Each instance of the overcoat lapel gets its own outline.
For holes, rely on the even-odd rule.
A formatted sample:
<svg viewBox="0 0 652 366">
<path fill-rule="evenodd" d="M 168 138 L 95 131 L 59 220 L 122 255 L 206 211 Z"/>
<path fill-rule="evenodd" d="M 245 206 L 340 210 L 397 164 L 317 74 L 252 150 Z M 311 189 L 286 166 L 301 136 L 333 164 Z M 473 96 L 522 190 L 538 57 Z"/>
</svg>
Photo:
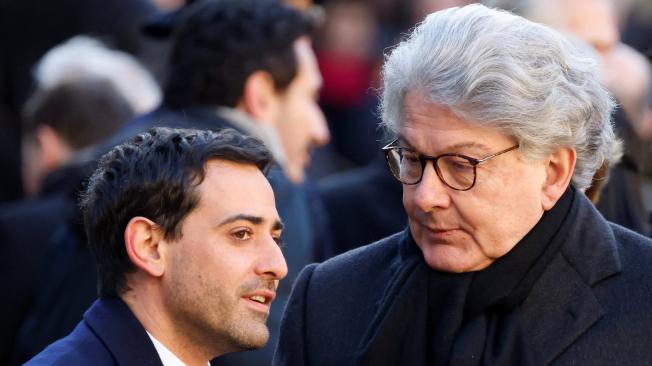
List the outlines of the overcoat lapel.
<svg viewBox="0 0 652 366">
<path fill-rule="evenodd" d="M 593 294 L 592 290 L 564 260 L 561 256 L 557 256 L 535 286 L 530 295 L 523 304 L 521 310 L 524 333 L 529 342 L 536 364 L 549 364 L 579 337 L 603 316 L 604 310 Z"/>
<path fill-rule="evenodd" d="M 598 283 L 620 272 L 621 266 L 616 241 L 608 224 L 583 195 L 577 195 L 579 200 L 577 216 L 573 221 L 582 225 L 572 228 L 560 252 L 553 260 L 537 282 L 519 310 L 524 324 L 523 328 L 532 348 L 536 364 L 550 364 L 598 321 L 606 312 L 591 288 Z"/>
<path fill-rule="evenodd" d="M 144 329 L 124 302 L 119 299 L 100 299 L 94 303 L 83 317 L 93 331 L 102 341 L 111 352 L 118 365 L 163 366 L 156 350 Z"/>
</svg>

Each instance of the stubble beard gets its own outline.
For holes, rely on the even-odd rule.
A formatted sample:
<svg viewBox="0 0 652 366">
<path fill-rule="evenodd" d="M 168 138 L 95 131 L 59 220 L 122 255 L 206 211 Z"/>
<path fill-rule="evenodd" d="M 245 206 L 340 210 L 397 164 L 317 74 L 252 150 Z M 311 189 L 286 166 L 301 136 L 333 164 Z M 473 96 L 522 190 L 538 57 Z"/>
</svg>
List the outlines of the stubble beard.
<svg viewBox="0 0 652 366">
<path fill-rule="evenodd" d="M 261 348 L 266 344 L 269 338 L 269 331 L 266 325 L 267 314 L 253 311 L 244 306 L 241 296 L 253 289 L 261 288 L 260 281 L 256 281 L 239 287 L 235 294 L 231 293 L 219 284 L 210 284 L 202 283 L 200 293 L 196 293 L 185 286 L 173 286 L 172 292 L 168 298 L 168 306 L 172 313 L 177 334 L 184 334 L 186 339 L 191 343 L 204 345 L 211 350 L 220 350 L 215 352 L 220 354 Z"/>
</svg>

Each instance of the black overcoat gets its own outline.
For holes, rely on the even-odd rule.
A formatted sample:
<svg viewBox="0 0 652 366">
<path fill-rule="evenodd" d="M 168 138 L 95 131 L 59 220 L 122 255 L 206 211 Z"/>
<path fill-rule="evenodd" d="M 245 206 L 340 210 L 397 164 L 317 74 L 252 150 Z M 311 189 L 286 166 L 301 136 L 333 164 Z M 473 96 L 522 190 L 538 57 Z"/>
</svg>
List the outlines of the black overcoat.
<svg viewBox="0 0 652 366">
<path fill-rule="evenodd" d="M 513 310 L 518 312 L 536 365 L 652 365 L 652 241 L 618 225 L 607 222 L 582 194 L 576 194 L 573 203 L 578 209 L 574 224 L 561 248 L 536 282 L 523 302 Z M 283 319 L 281 334 L 273 365 L 354 365 L 359 355 L 364 354 L 388 303 L 389 285 L 406 261 L 399 249 L 405 233 L 399 233 L 375 243 L 354 250 L 320 264 L 313 264 L 303 270 L 296 282 Z M 397 342 L 411 335 L 396 334 Z"/>
</svg>

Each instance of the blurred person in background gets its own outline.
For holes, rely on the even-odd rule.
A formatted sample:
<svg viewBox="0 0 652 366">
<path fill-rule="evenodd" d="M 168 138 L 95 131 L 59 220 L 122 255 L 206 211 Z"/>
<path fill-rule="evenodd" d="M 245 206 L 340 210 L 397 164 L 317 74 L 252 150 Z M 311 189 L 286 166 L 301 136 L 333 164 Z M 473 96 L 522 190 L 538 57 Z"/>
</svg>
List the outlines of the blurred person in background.
<svg viewBox="0 0 652 366">
<path fill-rule="evenodd" d="M 84 36 L 77 36 L 53 48 L 47 52 L 34 70 L 34 77 L 38 85 L 37 94 L 57 88 L 61 85 L 74 85 L 76 81 L 84 82 L 89 79 L 101 79 L 108 83 L 109 91 L 124 96 L 132 111 L 129 116 L 139 115 L 150 111 L 160 103 L 161 97 L 160 89 L 151 75 L 134 57 L 126 53 L 108 48 L 98 40 Z M 33 120 L 27 121 L 23 129 L 24 134 L 22 154 L 23 189 L 27 197 L 36 197 L 38 190 L 38 184 L 43 175 L 72 157 L 72 150 L 80 150 L 100 142 L 117 131 L 121 124 L 99 122 L 88 125 L 93 110 L 97 105 L 82 103 L 75 104 L 75 101 L 82 101 L 81 96 L 68 96 L 69 108 L 74 109 L 89 108 L 77 117 L 72 116 L 50 115 L 49 111 L 41 112 L 43 116 L 35 117 L 41 125 L 35 126 Z M 69 123 L 75 127 L 63 132 L 68 135 L 62 136 L 51 129 L 43 115 L 51 119 L 53 123 Z M 58 111 L 61 115 L 66 111 Z"/>
<path fill-rule="evenodd" d="M 375 110 L 378 101 L 372 89 L 377 86 L 377 73 L 382 51 L 379 50 L 378 28 L 375 10 L 368 1 L 338 1 L 327 2 L 324 7 L 325 11 L 325 21 L 318 30 L 315 39 L 316 56 L 324 81 L 320 99 L 320 103 L 332 132 L 332 140 L 328 145 L 316 151 L 316 163 L 310 169 L 311 176 L 318 178 L 344 170 L 364 165 L 370 161 L 377 153 L 379 135 Z"/>
<path fill-rule="evenodd" d="M 0 183 L 0 202 L 15 200 L 23 197 L 20 175 L 20 154 L 21 130 L 20 111 L 25 102 L 38 86 L 32 75 L 32 70 L 39 59 L 54 46 L 76 35 L 86 35 L 100 38 L 112 46 L 133 55 L 157 72 L 161 63 L 159 58 L 165 43 L 152 40 L 142 34 L 141 28 L 145 21 L 159 12 L 149 0 L 56 0 L 44 2 L 39 0 L 29 0 L 13 1 L 0 1 L 0 33 L 2 37 L 0 44 L 0 112 L 0 160 L 0 168 L 4 173 L 4 178 Z"/>
<path fill-rule="evenodd" d="M 46 271 L 48 260 L 58 256 L 57 250 L 49 245 L 54 233 L 66 225 L 76 209 L 77 188 L 88 173 L 81 165 L 73 163 L 80 151 L 107 137 L 133 116 L 133 109 L 107 80 L 90 78 L 60 84 L 52 88 L 39 90 L 28 100 L 25 110 L 25 135 L 23 139 L 25 182 L 30 183 L 26 192 L 33 191 L 33 199 L 6 204 L 0 207 L 0 237 L 2 241 L 2 260 L 3 264 L 1 283 L 10 301 L 2 306 L 8 310 L 0 312 L 5 320 L 2 332 L 2 358 L 6 359 L 7 352 L 12 348 L 17 353 L 21 347 L 33 347 L 44 346 L 42 336 L 53 329 L 44 319 L 29 319 L 41 298 L 54 289 L 49 287 L 53 279 Z M 18 327 L 24 327 L 28 324 L 38 330 L 29 333 L 28 344 L 21 344 Z M 57 313 L 55 304 L 47 303 L 47 314 Z M 56 323 L 65 323 L 64 319 L 58 319 Z"/>
<path fill-rule="evenodd" d="M 629 6 L 625 10 L 625 22 L 623 26 L 623 32 L 622 36 L 623 42 L 633 47 L 643 53 L 649 53 L 652 49 L 652 4 L 647 0 L 633 0 L 626 2 Z"/>
<path fill-rule="evenodd" d="M 94 302 L 72 333 L 51 345 L 30 361 L 26 365 L 178 365 L 205 366 L 213 358 L 222 354 L 263 347 L 270 336 L 265 323 L 279 282 L 288 272 L 279 244 L 283 225 L 276 210 L 273 192 L 264 175 L 272 156 L 260 141 L 228 129 L 220 132 L 158 128 L 141 134 L 115 148 L 101 158 L 82 199 L 84 222 L 89 244 L 98 268 L 98 300 Z"/>
<path fill-rule="evenodd" d="M 284 319 L 274 365 L 497 365 L 640 364 L 652 359 L 650 327 L 652 240 L 605 220 L 583 193 L 590 185 L 595 172 L 605 162 L 614 163 L 622 147 L 610 121 L 615 102 L 601 82 L 599 64 L 557 31 L 512 14 L 475 4 L 433 13 L 387 56 L 383 71 L 382 124 L 396 138 L 384 148 L 390 170 L 403 187 L 403 201 L 409 224 L 405 231 L 304 269 L 297 280 Z"/>
<path fill-rule="evenodd" d="M 273 0 L 228 0 L 218 1 L 206 0 L 193 3 L 181 12 L 178 27 L 174 33 L 163 102 L 157 109 L 130 122 L 107 143 L 106 148 L 121 142 L 130 136 L 154 126 L 217 130 L 227 127 L 234 128 L 246 134 L 260 138 L 271 151 L 278 165 L 272 168 L 268 176 L 275 194 L 279 213 L 286 226 L 283 236 L 289 272 L 287 279 L 280 285 L 277 294 L 278 307 L 272 309 L 268 323 L 273 341 L 261 350 L 230 355 L 215 361 L 216 364 L 255 365 L 267 365 L 271 360 L 280 325 L 282 309 L 289 295 L 293 279 L 305 265 L 314 261 L 328 237 L 327 217 L 320 203 L 310 190 L 305 171 L 310 162 L 313 148 L 327 143 L 330 136 L 324 117 L 317 103 L 322 81 L 311 45 L 312 19 L 297 10 Z"/>
<path fill-rule="evenodd" d="M 21 364 L 54 340 L 68 333 L 80 319 L 81 314 L 95 298 L 95 271 L 87 249 L 79 215 L 77 200 L 83 181 L 92 171 L 92 146 L 99 143 L 113 134 L 138 111 L 142 113 L 151 109 L 160 101 L 161 93 L 151 75 L 131 56 L 123 52 L 108 49 L 98 41 L 85 37 L 76 37 L 52 49 L 39 62 L 34 72 L 39 87 L 24 108 L 23 166 L 26 186 L 25 191 L 32 195 L 30 200 L 6 204 L 0 207 L 0 232 L 3 267 L 0 271 L 4 293 L 9 293 L 10 302 L 3 303 L 4 311 L 0 312 L 5 320 L 0 339 L 0 360 L 12 359 L 11 364 Z"/>
<path fill-rule="evenodd" d="M 644 57 L 630 47 L 620 42 L 619 13 L 613 0 L 579 0 L 573 1 L 551 0 L 547 1 L 533 0 L 523 0 L 519 6 L 520 12 L 527 18 L 547 25 L 578 38 L 593 47 L 599 55 L 602 66 L 602 82 L 613 94 L 620 104 L 614 115 L 614 120 L 617 133 L 624 141 L 624 154 L 620 162 L 613 166 L 604 168 L 611 170 L 608 182 L 603 176 L 597 175 L 594 184 L 597 188 L 596 205 L 607 220 L 614 222 L 645 235 L 649 235 L 648 213 L 643 200 L 641 177 L 642 150 L 646 144 L 643 140 L 652 126 L 646 126 L 643 112 L 650 90 L 650 74 Z"/>
<path fill-rule="evenodd" d="M 40 89 L 53 87 L 61 83 L 78 80 L 91 76 L 108 80 L 120 94 L 125 96 L 137 116 L 151 111 L 161 102 L 162 96 L 161 90 L 153 76 L 136 58 L 125 52 L 109 47 L 99 39 L 86 36 L 76 36 L 49 50 L 38 63 L 34 70 L 34 79 Z"/>
</svg>

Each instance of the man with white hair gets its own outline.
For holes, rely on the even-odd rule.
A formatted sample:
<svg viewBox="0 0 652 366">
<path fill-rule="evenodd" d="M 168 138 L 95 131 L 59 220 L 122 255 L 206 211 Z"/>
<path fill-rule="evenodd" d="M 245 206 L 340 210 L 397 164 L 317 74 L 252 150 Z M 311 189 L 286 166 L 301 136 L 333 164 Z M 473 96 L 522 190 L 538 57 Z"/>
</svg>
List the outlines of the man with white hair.
<svg viewBox="0 0 652 366">
<path fill-rule="evenodd" d="M 298 277 L 286 310 L 274 365 L 494 365 L 643 364 L 652 359 L 651 273 L 652 241 L 603 219 L 583 193 L 596 171 L 604 162 L 612 163 L 621 148 L 610 121 L 614 102 L 600 83 L 598 65 L 556 31 L 504 11 L 493 10 L 478 4 L 433 13 L 387 56 L 383 70 L 384 84 L 382 107 L 383 124 L 394 139 L 383 149 L 390 171 L 403 185 L 403 202 L 410 223 L 403 232 L 321 263 L 307 266 Z"/>
</svg>

